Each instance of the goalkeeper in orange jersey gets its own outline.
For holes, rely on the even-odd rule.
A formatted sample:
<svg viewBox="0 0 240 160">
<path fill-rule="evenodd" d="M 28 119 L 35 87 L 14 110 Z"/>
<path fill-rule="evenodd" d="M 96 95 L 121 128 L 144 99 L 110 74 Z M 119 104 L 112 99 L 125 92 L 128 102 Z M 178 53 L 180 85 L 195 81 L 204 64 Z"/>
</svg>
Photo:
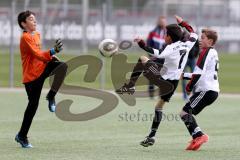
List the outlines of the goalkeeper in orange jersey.
<svg viewBox="0 0 240 160">
<path fill-rule="evenodd" d="M 55 96 L 62 83 L 64 80 L 67 70 L 67 66 L 64 62 L 60 62 L 55 55 L 63 49 L 63 45 L 60 39 L 57 40 L 54 47 L 51 49 L 44 51 L 41 50 L 41 46 L 40 33 L 35 30 L 37 25 L 35 15 L 32 11 L 23 11 L 18 16 L 18 23 L 20 27 L 23 31 L 20 41 L 20 48 L 22 64 L 23 74 L 23 82 L 28 98 L 28 103 L 27 107 L 25 111 L 23 121 L 20 130 L 14 139 L 24 148 L 32 148 L 32 146 L 29 142 L 27 136 L 29 130 L 34 116 L 37 110 L 42 89 L 45 79 L 54 73 L 54 78 L 53 83 L 50 90 L 47 95 L 48 105 L 50 111 L 55 112 L 56 105 L 55 102 Z"/>
</svg>

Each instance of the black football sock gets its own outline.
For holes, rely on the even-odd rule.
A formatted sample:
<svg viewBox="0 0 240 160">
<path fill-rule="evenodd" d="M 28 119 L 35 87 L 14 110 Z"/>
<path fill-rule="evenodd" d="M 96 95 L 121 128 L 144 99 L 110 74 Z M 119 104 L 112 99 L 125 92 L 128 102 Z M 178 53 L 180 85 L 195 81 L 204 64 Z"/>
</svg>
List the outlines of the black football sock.
<svg viewBox="0 0 240 160">
<path fill-rule="evenodd" d="M 57 93 L 61 86 L 64 81 L 67 71 L 67 69 L 68 67 L 66 63 L 60 62 L 60 63 L 53 67 L 54 68 L 50 75 L 51 76 L 55 75 L 54 76 L 53 81 L 51 83 L 51 88 L 47 96 L 48 99 L 53 99 Z"/>
<path fill-rule="evenodd" d="M 135 84 L 137 80 L 143 71 L 144 67 L 144 66 L 141 61 L 140 59 L 139 59 L 137 64 L 135 66 L 133 70 L 130 78 L 130 82 L 128 84 L 129 89 L 130 88 L 134 86 L 135 86 Z"/>
<path fill-rule="evenodd" d="M 48 93 L 47 95 L 47 99 L 51 100 L 55 97 L 56 93 L 56 92 L 51 89 Z"/>
<path fill-rule="evenodd" d="M 151 133 L 150 131 L 149 137 L 154 137 L 156 133 L 162 118 L 162 109 L 155 109 L 155 114 L 152 124 L 151 129 Z"/>
<path fill-rule="evenodd" d="M 195 138 L 200 136 L 204 134 L 203 133 L 200 128 L 199 126 L 198 128 L 198 126 L 195 119 L 192 115 L 193 114 L 187 114 L 182 117 L 181 118 L 185 124 L 185 125 L 187 128 L 189 132 L 193 139 L 195 139 Z"/>
</svg>

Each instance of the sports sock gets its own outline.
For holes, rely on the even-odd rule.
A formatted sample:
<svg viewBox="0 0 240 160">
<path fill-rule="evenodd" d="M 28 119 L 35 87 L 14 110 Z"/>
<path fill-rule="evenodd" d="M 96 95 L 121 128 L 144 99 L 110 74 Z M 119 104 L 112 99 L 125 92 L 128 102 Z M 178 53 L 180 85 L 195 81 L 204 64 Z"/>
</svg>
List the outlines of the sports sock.
<svg viewBox="0 0 240 160">
<path fill-rule="evenodd" d="M 135 66 L 132 72 L 129 83 L 128 84 L 129 89 L 130 88 L 134 86 L 135 86 L 135 84 L 137 80 L 143 71 L 144 67 L 140 59 L 139 59 L 137 64 Z"/>
<path fill-rule="evenodd" d="M 203 135 L 203 133 L 200 128 L 200 126 L 199 128 L 194 117 L 190 114 L 187 114 L 182 117 L 181 118 L 185 124 L 185 125 L 187 128 L 189 132 L 193 139 L 194 139 L 202 135 Z"/>
<path fill-rule="evenodd" d="M 155 109 L 155 114 L 152 124 L 151 129 L 151 133 L 150 131 L 149 137 L 154 137 L 156 133 L 162 118 L 162 109 Z"/>
<path fill-rule="evenodd" d="M 47 99 L 51 99 L 50 100 L 54 98 L 56 94 L 56 92 L 51 89 L 48 93 L 47 95 Z"/>
</svg>

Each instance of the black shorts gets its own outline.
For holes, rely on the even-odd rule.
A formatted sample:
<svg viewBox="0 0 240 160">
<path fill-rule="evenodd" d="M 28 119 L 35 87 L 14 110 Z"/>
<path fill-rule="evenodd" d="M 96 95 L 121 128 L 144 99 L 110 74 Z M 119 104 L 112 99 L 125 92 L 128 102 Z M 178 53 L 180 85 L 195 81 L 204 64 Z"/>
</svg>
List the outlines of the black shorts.
<svg viewBox="0 0 240 160">
<path fill-rule="evenodd" d="M 173 87 L 172 91 L 165 95 L 162 95 L 161 98 L 164 102 L 169 102 L 176 89 L 178 85 L 179 80 L 164 80 L 170 83 L 170 85 L 171 83 Z"/>
<path fill-rule="evenodd" d="M 214 91 L 203 91 L 201 92 L 197 92 L 193 94 L 190 98 L 189 102 L 183 107 L 183 111 L 184 111 L 190 114 L 196 115 L 202 111 L 205 107 L 211 104 L 216 100 L 218 96 L 218 92 Z"/>
<path fill-rule="evenodd" d="M 143 74 L 150 82 L 150 83 L 154 84 L 159 87 L 160 91 L 161 99 L 166 102 L 170 102 L 169 101 L 177 87 L 179 80 L 165 80 L 161 77 L 160 72 L 162 64 L 161 63 L 157 63 L 151 60 L 149 60 L 145 65 L 144 69 L 144 73 Z"/>
</svg>

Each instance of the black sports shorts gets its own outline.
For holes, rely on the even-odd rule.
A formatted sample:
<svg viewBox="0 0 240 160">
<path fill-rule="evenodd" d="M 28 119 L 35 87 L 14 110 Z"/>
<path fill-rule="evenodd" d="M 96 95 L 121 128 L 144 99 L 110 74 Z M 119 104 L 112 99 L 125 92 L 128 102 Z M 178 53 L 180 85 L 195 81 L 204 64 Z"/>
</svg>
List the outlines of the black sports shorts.
<svg viewBox="0 0 240 160">
<path fill-rule="evenodd" d="M 160 91 L 161 99 L 165 101 L 165 102 L 169 102 L 170 99 L 174 93 L 177 87 L 179 80 L 166 80 L 161 77 L 160 72 L 162 65 L 161 63 L 157 63 L 154 61 L 150 60 L 145 64 L 144 68 L 144 72 L 143 75 L 153 84 L 154 84 L 159 87 Z"/>
<path fill-rule="evenodd" d="M 196 115 L 202 111 L 205 107 L 211 104 L 216 100 L 218 96 L 218 92 L 209 90 L 210 91 L 203 91 L 194 93 L 190 98 L 189 102 L 183 107 L 183 111 L 184 111 L 190 114 Z"/>
</svg>

